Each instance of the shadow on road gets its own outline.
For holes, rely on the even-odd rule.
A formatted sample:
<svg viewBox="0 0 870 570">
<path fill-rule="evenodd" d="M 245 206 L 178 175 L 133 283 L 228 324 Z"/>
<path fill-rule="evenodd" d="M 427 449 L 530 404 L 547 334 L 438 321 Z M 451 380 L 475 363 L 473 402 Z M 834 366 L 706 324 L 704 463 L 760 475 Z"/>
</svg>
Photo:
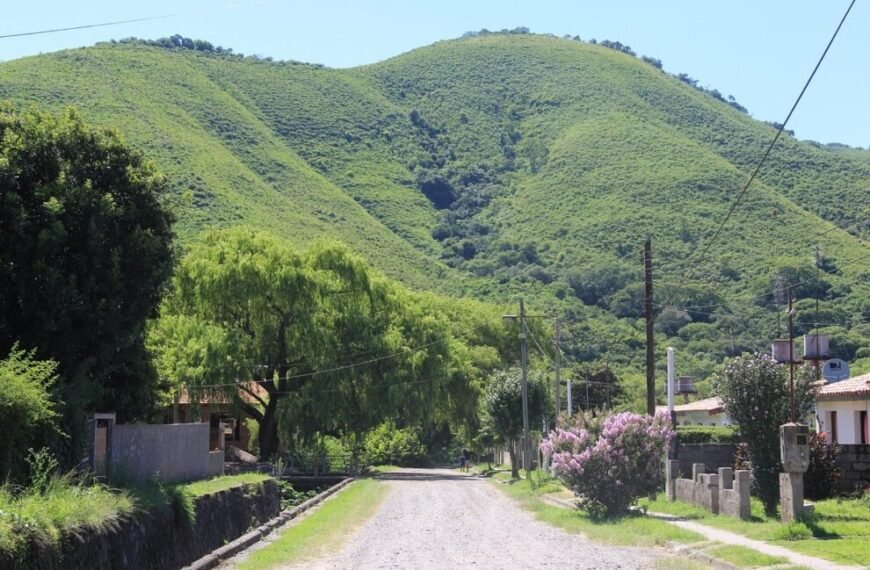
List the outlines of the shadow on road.
<svg viewBox="0 0 870 570">
<path fill-rule="evenodd" d="M 470 474 L 460 473 L 451 473 L 444 471 L 435 471 L 431 472 L 419 471 L 398 471 L 378 474 L 372 476 L 373 479 L 391 481 L 473 481 L 478 479 Z"/>
</svg>

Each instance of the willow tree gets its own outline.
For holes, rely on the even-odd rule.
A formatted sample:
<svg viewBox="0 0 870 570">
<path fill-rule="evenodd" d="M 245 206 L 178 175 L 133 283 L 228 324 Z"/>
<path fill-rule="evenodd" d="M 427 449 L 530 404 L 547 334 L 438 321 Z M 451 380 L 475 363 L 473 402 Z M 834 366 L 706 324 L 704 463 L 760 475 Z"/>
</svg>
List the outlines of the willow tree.
<svg viewBox="0 0 870 570">
<path fill-rule="evenodd" d="M 259 423 L 259 444 L 262 457 L 270 457 L 280 448 L 279 432 L 304 437 L 320 432 L 361 432 L 390 417 L 406 422 L 428 413 L 441 413 L 464 395 L 474 400 L 463 372 L 462 341 L 453 337 L 446 317 L 432 313 L 421 299 L 372 272 L 361 259 L 335 243 L 316 244 L 301 254 L 270 235 L 245 228 L 210 232 L 181 260 L 174 279 L 174 289 L 164 304 L 161 317 L 150 330 L 149 343 L 161 374 L 176 384 L 224 392 L 234 397 L 239 406 Z M 264 390 L 251 389 L 254 382 Z"/>
</svg>

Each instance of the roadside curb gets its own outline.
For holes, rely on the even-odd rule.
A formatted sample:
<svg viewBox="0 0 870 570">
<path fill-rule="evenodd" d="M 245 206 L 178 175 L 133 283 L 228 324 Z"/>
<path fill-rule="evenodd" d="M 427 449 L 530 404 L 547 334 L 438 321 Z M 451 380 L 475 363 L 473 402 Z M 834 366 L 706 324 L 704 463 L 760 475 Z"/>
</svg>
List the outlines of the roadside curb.
<svg viewBox="0 0 870 570">
<path fill-rule="evenodd" d="M 274 530 L 330 497 L 354 481 L 355 477 L 348 477 L 325 491 L 293 508 L 282 512 L 277 516 L 250 532 L 215 550 L 182 569 L 183 570 L 207 570 L 216 567 L 220 562 L 237 554 L 263 539 Z"/>
</svg>

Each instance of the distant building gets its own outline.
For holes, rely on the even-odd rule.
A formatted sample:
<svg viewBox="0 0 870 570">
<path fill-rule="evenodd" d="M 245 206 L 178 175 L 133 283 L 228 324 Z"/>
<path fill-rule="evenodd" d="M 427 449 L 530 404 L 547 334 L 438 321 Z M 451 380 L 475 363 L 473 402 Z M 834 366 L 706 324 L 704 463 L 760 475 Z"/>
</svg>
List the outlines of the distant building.
<svg viewBox="0 0 870 570">
<path fill-rule="evenodd" d="M 712 397 L 688 403 L 674 406 L 678 425 L 724 426 L 729 424 L 728 418 L 724 410 L 724 406 L 720 398 L 716 397 Z M 658 406 L 657 411 L 662 410 L 667 411 L 667 406 Z"/>
<path fill-rule="evenodd" d="M 868 413 L 870 413 L 870 373 L 835 382 L 822 385 L 816 400 L 816 420 L 819 431 L 827 433 L 830 441 L 842 444 L 870 444 L 870 426 L 868 426 Z"/>
</svg>

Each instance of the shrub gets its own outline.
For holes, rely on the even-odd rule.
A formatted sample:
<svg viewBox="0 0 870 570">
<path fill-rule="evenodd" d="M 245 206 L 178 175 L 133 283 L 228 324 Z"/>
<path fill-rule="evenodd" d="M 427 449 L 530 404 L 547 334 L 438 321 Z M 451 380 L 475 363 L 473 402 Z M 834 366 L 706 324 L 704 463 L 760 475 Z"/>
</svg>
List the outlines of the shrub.
<svg viewBox="0 0 870 570">
<path fill-rule="evenodd" d="M 739 435 L 734 427 L 726 426 L 678 426 L 677 432 L 679 443 L 684 444 L 730 444 L 739 443 Z"/>
<path fill-rule="evenodd" d="M 413 428 L 406 428 L 398 429 L 391 420 L 382 424 L 367 434 L 365 440 L 365 451 L 367 462 L 374 465 L 389 464 L 404 466 L 417 465 L 421 463 L 425 456 L 425 448 L 421 442 L 418 434 Z"/>
<path fill-rule="evenodd" d="M 790 421 L 791 413 L 789 380 L 787 368 L 775 362 L 767 355 L 746 355 L 735 359 L 728 364 L 714 385 L 714 391 L 722 400 L 729 416 L 736 426 L 742 438 L 748 445 L 754 488 L 769 516 L 775 516 L 779 497 L 780 450 L 779 439 L 779 426 Z M 794 414 L 797 421 L 808 416 L 814 405 L 815 390 L 813 386 L 814 376 L 809 368 L 801 368 L 796 371 L 794 386 Z"/>
<path fill-rule="evenodd" d="M 596 436 L 585 429 L 555 429 L 541 445 L 542 452 L 552 458 L 552 472 L 580 497 L 582 507 L 594 518 L 610 517 L 627 513 L 629 507 L 639 498 L 658 490 L 662 482 L 662 465 L 667 445 L 673 435 L 667 414 L 661 413 L 653 417 L 624 412 L 608 416 L 601 425 L 600 436 Z"/>
<path fill-rule="evenodd" d="M 36 359 L 34 351 L 27 352 L 19 349 L 16 343 L 12 348 L 7 358 L 0 360 L 0 384 L 3 388 L 0 392 L 0 409 L 7 425 L 13 428 L 8 430 L 4 438 L 4 443 L 0 449 L 0 475 L 15 482 L 25 482 L 27 469 L 25 459 L 29 448 L 36 447 L 46 439 L 46 435 L 56 432 L 55 422 L 57 415 L 49 390 L 56 380 L 55 374 L 57 366 L 53 361 L 41 361 Z"/>
<path fill-rule="evenodd" d="M 833 491 L 833 485 L 843 474 L 837 465 L 837 458 L 840 452 L 840 446 L 835 443 L 828 443 L 825 433 L 815 433 L 810 436 L 810 462 L 808 470 L 804 476 L 805 494 L 809 499 L 818 500 L 829 498 Z"/>
</svg>

